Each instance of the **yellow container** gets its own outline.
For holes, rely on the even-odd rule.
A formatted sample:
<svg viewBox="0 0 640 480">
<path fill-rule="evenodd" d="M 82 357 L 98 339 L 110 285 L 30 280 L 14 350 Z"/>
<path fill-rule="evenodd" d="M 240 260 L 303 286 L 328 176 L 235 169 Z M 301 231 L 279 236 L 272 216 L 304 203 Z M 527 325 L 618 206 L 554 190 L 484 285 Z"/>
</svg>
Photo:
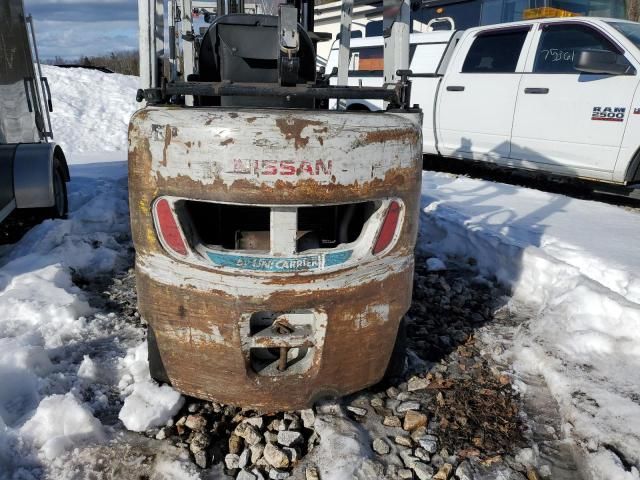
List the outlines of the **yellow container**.
<svg viewBox="0 0 640 480">
<path fill-rule="evenodd" d="M 539 7 L 535 8 L 525 9 L 523 12 L 523 19 L 527 20 L 543 18 L 568 17 L 572 17 L 579 16 L 579 14 L 566 10 L 552 7 Z"/>
</svg>

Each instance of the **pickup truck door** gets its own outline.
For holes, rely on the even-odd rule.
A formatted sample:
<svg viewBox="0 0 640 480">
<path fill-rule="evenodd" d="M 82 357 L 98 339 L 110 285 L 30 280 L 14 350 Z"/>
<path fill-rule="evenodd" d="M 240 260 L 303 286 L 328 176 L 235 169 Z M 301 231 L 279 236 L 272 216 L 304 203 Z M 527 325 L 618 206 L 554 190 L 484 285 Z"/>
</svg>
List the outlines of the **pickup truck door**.
<svg viewBox="0 0 640 480">
<path fill-rule="evenodd" d="M 438 140 L 438 150 L 442 155 L 487 160 L 498 160 L 509 157 L 511 131 L 517 94 L 524 66 L 531 24 L 521 26 L 492 28 L 471 33 L 464 38 L 443 79 L 436 108 Z"/>
<path fill-rule="evenodd" d="M 582 49 L 605 50 L 623 54 L 622 49 L 613 38 L 594 24 L 574 21 L 541 23 L 535 36 L 529 61 L 519 89 L 513 127 L 511 155 L 517 165 L 577 176 L 612 181 L 612 176 L 631 109 L 632 98 L 639 81 L 635 73 L 619 75 L 580 73 L 573 65 Z"/>
</svg>

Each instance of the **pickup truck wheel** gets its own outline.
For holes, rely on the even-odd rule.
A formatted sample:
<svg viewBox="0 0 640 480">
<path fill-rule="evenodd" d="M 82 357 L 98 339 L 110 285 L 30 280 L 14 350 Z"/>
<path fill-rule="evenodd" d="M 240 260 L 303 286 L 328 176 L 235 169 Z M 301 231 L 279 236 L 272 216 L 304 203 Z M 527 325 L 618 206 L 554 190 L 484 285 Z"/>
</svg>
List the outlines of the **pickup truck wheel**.
<svg viewBox="0 0 640 480">
<path fill-rule="evenodd" d="M 403 378 L 406 368 L 406 357 L 407 359 L 406 350 L 406 340 L 407 336 L 406 331 L 406 323 L 404 317 L 400 322 L 393 351 L 383 378 L 383 383 L 389 383 L 395 380 Z"/>
<path fill-rule="evenodd" d="M 148 354 L 149 369 L 151 377 L 159 383 L 171 384 L 171 383 L 165 369 L 158 347 L 154 331 L 150 324 L 148 325 L 147 332 Z"/>
</svg>

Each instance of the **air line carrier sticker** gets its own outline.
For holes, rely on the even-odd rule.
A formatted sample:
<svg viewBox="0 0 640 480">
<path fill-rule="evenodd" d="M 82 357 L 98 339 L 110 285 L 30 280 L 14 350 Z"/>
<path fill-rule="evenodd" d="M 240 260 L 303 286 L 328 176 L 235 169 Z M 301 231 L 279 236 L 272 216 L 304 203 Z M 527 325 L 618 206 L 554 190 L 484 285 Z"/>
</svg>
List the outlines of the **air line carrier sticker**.
<svg viewBox="0 0 640 480">
<path fill-rule="evenodd" d="M 598 121 L 623 122 L 626 114 L 626 108 L 622 107 L 593 107 L 591 120 Z"/>
<path fill-rule="evenodd" d="M 228 253 L 208 251 L 207 255 L 212 263 L 219 267 L 227 267 L 253 271 L 283 273 L 292 273 L 319 270 L 339 265 L 346 262 L 351 258 L 353 250 L 344 250 L 341 251 L 315 255 L 303 255 L 291 257 L 264 257 L 240 255 Z"/>
</svg>

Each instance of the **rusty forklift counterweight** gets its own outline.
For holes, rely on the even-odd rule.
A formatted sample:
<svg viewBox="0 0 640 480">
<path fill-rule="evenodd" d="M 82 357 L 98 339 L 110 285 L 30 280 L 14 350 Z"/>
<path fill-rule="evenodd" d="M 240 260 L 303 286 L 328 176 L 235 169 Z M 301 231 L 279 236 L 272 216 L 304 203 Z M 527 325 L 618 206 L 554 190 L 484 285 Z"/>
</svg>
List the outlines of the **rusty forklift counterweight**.
<svg viewBox="0 0 640 480">
<path fill-rule="evenodd" d="M 148 103 L 132 117 L 129 133 L 129 182 L 132 228 L 135 246 L 139 309 L 147 322 L 151 376 L 195 397 L 265 410 L 288 410 L 308 407 L 320 398 L 342 396 L 381 381 L 394 350 L 398 330 L 411 298 L 422 160 L 421 112 L 411 107 L 408 75 L 408 1 L 385 6 L 390 47 L 406 41 L 407 48 L 385 58 L 387 84 L 378 88 L 329 85 L 329 76 L 316 66 L 315 45 L 326 37 L 313 31 L 313 3 L 282 4 L 267 12 L 265 4 L 169 0 L 166 14 L 162 0 L 141 0 L 141 100 Z M 328 110 L 329 98 L 379 98 L 389 103 L 385 112 Z"/>
</svg>

